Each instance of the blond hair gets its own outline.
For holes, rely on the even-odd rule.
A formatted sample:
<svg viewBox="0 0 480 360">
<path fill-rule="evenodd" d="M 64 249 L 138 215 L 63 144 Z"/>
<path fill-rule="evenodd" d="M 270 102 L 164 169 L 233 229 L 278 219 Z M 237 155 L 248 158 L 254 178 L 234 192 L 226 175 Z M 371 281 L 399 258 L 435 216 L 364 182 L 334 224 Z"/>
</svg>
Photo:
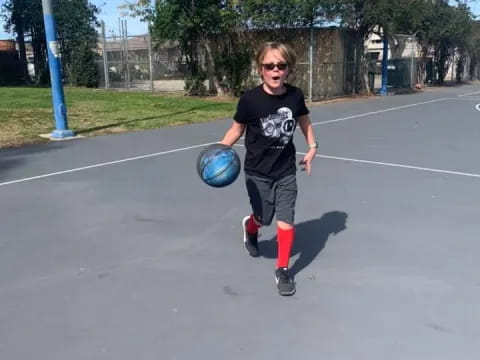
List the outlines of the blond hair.
<svg viewBox="0 0 480 360">
<path fill-rule="evenodd" d="M 260 74 L 261 70 L 263 61 L 268 51 L 275 50 L 279 51 L 281 55 L 285 60 L 288 65 L 289 71 L 289 77 L 293 75 L 297 62 L 297 56 L 294 50 L 288 45 L 283 43 L 277 42 L 266 42 L 258 49 L 255 61 L 256 61 L 256 65 Z"/>
</svg>

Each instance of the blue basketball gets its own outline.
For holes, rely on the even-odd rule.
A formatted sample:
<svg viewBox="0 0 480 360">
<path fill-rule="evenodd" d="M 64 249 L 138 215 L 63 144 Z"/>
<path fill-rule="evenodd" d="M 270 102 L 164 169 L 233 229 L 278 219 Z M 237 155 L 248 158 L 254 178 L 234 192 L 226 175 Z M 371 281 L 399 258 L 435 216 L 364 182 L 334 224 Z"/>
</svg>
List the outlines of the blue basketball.
<svg viewBox="0 0 480 360">
<path fill-rule="evenodd" d="M 240 173 L 241 165 L 240 159 L 237 153 L 230 147 L 220 144 L 213 144 L 202 150 L 197 159 L 197 171 L 202 181 L 211 186 L 219 188 L 229 185 L 235 181 Z"/>
</svg>

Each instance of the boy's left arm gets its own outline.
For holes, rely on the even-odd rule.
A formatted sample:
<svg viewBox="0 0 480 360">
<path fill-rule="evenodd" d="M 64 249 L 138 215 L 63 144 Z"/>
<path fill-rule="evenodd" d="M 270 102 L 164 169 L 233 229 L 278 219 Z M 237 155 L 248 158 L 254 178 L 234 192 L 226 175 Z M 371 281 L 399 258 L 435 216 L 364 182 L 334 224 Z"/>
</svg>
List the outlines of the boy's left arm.
<svg viewBox="0 0 480 360">
<path fill-rule="evenodd" d="M 308 115 L 301 115 L 297 120 L 302 131 L 304 135 L 309 149 L 307 153 L 304 157 L 300 164 L 305 166 L 302 170 L 306 171 L 309 176 L 311 172 L 311 161 L 315 158 L 317 151 L 318 146 L 313 129 L 311 121 Z"/>
</svg>

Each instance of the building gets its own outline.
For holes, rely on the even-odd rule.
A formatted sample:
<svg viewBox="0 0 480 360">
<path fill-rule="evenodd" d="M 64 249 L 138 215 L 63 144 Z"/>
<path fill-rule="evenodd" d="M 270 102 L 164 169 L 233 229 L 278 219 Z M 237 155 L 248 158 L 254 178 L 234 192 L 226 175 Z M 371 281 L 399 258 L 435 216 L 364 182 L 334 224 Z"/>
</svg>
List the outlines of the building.
<svg viewBox="0 0 480 360">
<path fill-rule="evenodd" d="M 0 40 L 0 84 L 11 84 L 20 83 L 22 80 L 21 66 L 19 58 L 15 40 Z"/>
</svg>

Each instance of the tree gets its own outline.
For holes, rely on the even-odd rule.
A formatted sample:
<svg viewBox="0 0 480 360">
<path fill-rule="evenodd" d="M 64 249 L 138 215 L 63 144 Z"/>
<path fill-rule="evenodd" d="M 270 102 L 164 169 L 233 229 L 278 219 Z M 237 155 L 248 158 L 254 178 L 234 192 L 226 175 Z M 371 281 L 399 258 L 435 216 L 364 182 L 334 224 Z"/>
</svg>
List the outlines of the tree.
<svg viewBox="0 0 480 360">
<path fill-rule="evenodd" d="M 368 71 L 368 60 L 365 53 L 364 44 L 368 37 L 375 29 L 379 27 L 378 19 L 370 13 L 372 9 L 376 9 L 373 6 L 373 0 L 338 0 L 335 4 L 335 10 L 339 19 L 340 24 L 354 31 L 356 39 L 356 44 L 360 44 L 357 49 L 357 54 L 359 54 L 359 75 L 357 78 L 357 84 L 354 84 L 355 91 L 360 93 L 364 91 L 370 92 L 372 89 L 369 88 L 367 75 Z"/>
<path fill-rule="evenodd" d="M 468 7 L 464 3 L 459 3 L 457 7 L 450 6 L 443 9 L 445 13 L 444 20 L 448 15 L 448 20 L 443 26 L 443 31 L 439 32 L 438 37 L 435 43 L 435 47 L 436 62 L 439 73 L 439 83 L 442 84 L 444 80 L 449 67 L 453 64 L 454 59 L 457 57 L 457 62 L 456 66 L 457 72 L 457 81 L 460 81 L 463 75 L 464 64 L 468 45 L 467 40 L 472 29 L 472 15 Z"/>
<path fill-rule="evenodd" d="M 406 45 L 406 41 L 407 37 L 399 36 L 395 34 L 411 34 L 415 32 L 424 18 L 425 11 L 430 0 L 398 0 L 394 4 L 389 0 L 336 0 L 336 11 L 342 24 L 355 31 L 359 39 L 358 43 L 363 44 L 366 39 L 373 33 L 388 37 L 390 50 L 393 57 L 400 57 Z M 365 51 L 363 45 L 358 51 L 360 55 L 360 75 L 358 78 L 360 82 L 357 86 L 357 90 L 360 92 L 364 90 L 370 92 L 368 85 L 367 76 L 368 60 L 365 55 Z"/>
<path fill-rule="evenodd" d="M 28 72 L 25 42 L 26 33 L 29 32 L 32 21 L 32 15 L 34 14 L 36 5 L 39 6 L 32 0 L 9 0 L 2 5 L 1 12 L 5 22 L 4 26 L 4 30 L 12 33 L 16 33 L 19 49 L 19 53 L 22 70 L 22 76 L 24 81 L 28 83 L 30 80 Z"/>
<path fill-rule="evenodd" d="M 118 7 L 124 10 L 126 14 L 132 17 L 137 17 L 144 21 L 149 21 L 153 19 L 154 7 L 151 0 L 137 0 L 133 1 L 126 1 Z"/>
<path fill-rule="evenodd" d="M 443 82 L 447 71 L 452 62 L 456 52 L 460 53 L 460 61 L 463 61 L 467 47 L 467 40 L 471 31 L 472 23 L 472 15 L 468 7 L 464 3 L 459 3 L 458 6 L 451 6 L 447 1 L 441 0 L 427 0 L 423 18 L 418 25 L 417 39 L 421 48 L 422 56 L 421 67 L 423 75 L 425 72 L 425 66 L 427 57 L 431 51 L 434 57 L 434 65 L 438 76 L 437 81 L 441 85 Z M 424 82 L 423 77 L 419 81 Z"/>
<path fill-rule="evenodd" d="M 270 0 L 245 0 L 241 2 L 242 18 L 245 28 L 257 30 L 263 30 L 276 31 L 274 37 L 279 41 L 293 41 L 297 35 L 294 30 L 312 27 L 321 27 L 327 20 L 331 20 L 334 16 L 332 11 L 333 5 L 332 0 L 286 0 L 282 1 Z"/>
<path fill-rule="evenodd" d="M 62 57 L 62 62 L 64 69 L 64 75 L 69 84 L 76 85 L 94 86 L 96 82 L 96 69 L 93 52 L 96 46 L 96 37 L 95 26 L 98 25 L 96 19 L 99 9 L 87 0 L 72 0 L 68 1 L 53 0 L 53 7 L 56 18 L 58 35 Z M 31 43 L 34 56 L 34 62 L 36 77 L 35 82 L 44 84 L 49 82 L 47 63 L 46 41 L 45 37 L 42 6 L 42 0 L 7 0 L 2 9 L 3 16 L 6 21 L 5 30 L 17 33 L 22 61 L 26 63 L 25 48 L 24 44 L 27 38 Z"/>
<path fill-rule="evenodd" d="M 99 26 L 97 19 L 99 9 L 87 0 L 73 0 L 67 1 L 55 0 L 57 5 L 55 14 L 57 18 L 58 36 L 62 51 L 62 62 L 64 70 L 65 81 L 69 84 L 75 86 L 84 86 L 93 87 L 97 85 L 97 72 L 94 49 L 97 47 L 97 33 L 95 28 Z"/>
<path fill-rule="evenodd" d="M 230 2 L 214 0 L 158 0 L 156 3 L 152 29 L 154 36 L 159 40 L 171 40 L 178 41 L 186 58 L 194 84 L 199 85 L 204 78 L 203 74 L 206 70 L 206 75 L 214 84 L 217 94 L 222 95 L 224 91 L 221 84 L 221 80 L 215 70 L 216 44 L 211 43 L 216 36 L 226 37 L 232 35 L 237 26 L 237 18 L 235 10 L 235 4 Z M 204 52 L 206 59 L 206 68 L 201 64 L 200 59 L 199 48 Z"/>
<path fill-rule="evenodd" d="M 419 67 L 424 69 L 428 53 L 431 49 L 435 50 L 438 68 L 445 69 L 452 57 L 453 51 L 458 51 L 459 68 L 468 48 L 466 39 L 471 18 L 463 1 L 458 1 L 457 6 L 451 6 L 448 0 L 398 0 L 394 3 L 390 0 L 222 0 L 157 0 L 153 9 L 149 0 L 136 0 L 125 6 L 137 16 L 154 21 L 155 35 L 160 38 L 179 41 L 181 45 L 191 69 L 192 76 L 200 79 L 203 71 L 197 49 L 201 47 L 206 55 L 209 76 L 214 76 L 217 90 L 221 92 L 227 68 L 234 68 L 232 59 L 251 56 L 247 50 L 241 54 L 237 51 L 249 48 L 240 34 L 245 30 L 279 30 L 273 37 L 280 41 L 293 41 L 297 35 L 295 29 L 321 26 L 327 21 L 336 21 L 341 25 L 353 30 L 357 38 L 356 43 L 361 44 L 374 32 L 388 36 L 391 52 L 394 57 L 400 57 L 404 50 L 408 36 L 401 36 L 396 34 L 405 34 L 415 36 L 422 50 L 422 60 Z M 356 51 L 360 56 L 360 74 L 356 87 L 357 91 L 369 90 L 367 78 L 367 61 L 362 44 Z M 229 43 L 232 50 L 225 50 L 212 43 L 216 36 L 221 36 L 223 41 Z"/>
<path fill-rule="evenodd" d="M 17 33 L 17 40 L 19 44 L 20 56 L 24 68 L 23 72 L 25 73 L 27 64 L 25 49 L 25 42 L 30 40 L 34 56 L 34 64 L 36 77 L 33 82 L 40 83 L 47 83 L 49 78 L 47 68 L 45 40 L 42 9 L 42 4 L 40 0 L 7 0 L 2 7 L 2 13 L 5 20 L 4 30 Z M 27 76 L 24 81 L 28 82 L 30 80 Z"/>
<path fill-rule="evenodd" d="M 476 79 L 480 79 L 480 21 L 477 20 L 472 22 L 472 30 L 467 40 L 468 53 L 470 54 L 469 79 L 470 80 Z"/>
</svg>

